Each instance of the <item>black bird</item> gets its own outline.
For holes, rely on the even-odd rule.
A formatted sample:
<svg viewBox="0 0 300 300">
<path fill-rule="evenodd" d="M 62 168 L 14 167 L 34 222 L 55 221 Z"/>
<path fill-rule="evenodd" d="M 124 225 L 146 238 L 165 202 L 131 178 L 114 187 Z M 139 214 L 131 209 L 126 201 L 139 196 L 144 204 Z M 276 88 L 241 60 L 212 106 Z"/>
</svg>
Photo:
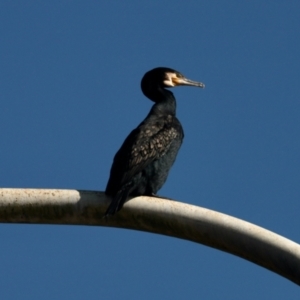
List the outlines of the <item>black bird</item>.
<svg viewBox="0 0 300 300">
<path fill-rule="evenodd" d="M 119 151 L 115 155 L 105 193 L 113 198 L 105 214 L 105 216 L 114 214 L 121 209 L 128 196 L 136 196 L 141 195 L 154 196 L 166 181 L 169 171 L 174 162 L 182 142 L 184 136 L 183 129 L 179 121 L 176 117 L 176 101 L 173 93 L 165 89 L 180 85 L 193 86 L 204 88 L 204 84 L 187 79 L 179 72 L 169 68 L 159 67 L 147 72 L 142 79 L 141 83 L 141 87 L 143 94 L 155 103 L 147 116 L 137 128 L 133 130 L 125 140 Z"/>
</svg>

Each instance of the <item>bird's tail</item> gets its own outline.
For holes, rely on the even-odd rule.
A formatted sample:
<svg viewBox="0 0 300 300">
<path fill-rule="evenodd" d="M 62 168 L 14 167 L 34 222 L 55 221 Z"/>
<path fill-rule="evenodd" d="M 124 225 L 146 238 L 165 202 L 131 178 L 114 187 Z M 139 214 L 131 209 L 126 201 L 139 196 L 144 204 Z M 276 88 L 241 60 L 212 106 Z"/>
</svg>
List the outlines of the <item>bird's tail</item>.
<svg viewBox="0 0 300 300">
<path fill-rule="evenodd" d="M 124 188 L 126 189 L 121 189 L 115 196 L 107 209 L 104 215 L 104 217 L 111 215 L 113 215 L 120 210 L 123 206 L 128 196 L 129 192 L 129 188 Z"/>
</svg>

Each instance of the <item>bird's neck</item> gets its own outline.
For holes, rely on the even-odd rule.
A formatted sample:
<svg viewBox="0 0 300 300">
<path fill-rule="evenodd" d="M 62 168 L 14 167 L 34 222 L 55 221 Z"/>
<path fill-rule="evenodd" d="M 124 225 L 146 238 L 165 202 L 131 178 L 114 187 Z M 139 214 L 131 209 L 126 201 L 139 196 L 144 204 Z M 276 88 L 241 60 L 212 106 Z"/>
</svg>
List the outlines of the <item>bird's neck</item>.
<svg viewBox="0 0 300 300">
<path fill-rule="evenodd" d="M 174 96 L 173 93 L 168 90 L 161 88 L 157 89 L 151 93 L 150 98 L 148 94 L 147 97 L 156 102 L 153 106 L 150 112 L 150 114 L 163 115 L 170 115 L 175 116 L 176 114 L 176 101 Z"/>
</svg>

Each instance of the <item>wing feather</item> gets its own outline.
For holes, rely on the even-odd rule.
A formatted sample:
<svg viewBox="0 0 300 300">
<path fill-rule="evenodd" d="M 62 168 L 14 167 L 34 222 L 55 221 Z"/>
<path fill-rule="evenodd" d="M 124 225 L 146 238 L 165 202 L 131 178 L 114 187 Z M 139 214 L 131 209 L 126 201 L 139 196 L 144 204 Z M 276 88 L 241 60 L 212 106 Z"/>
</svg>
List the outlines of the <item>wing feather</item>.
<svg viewBox="0 0 300 300">
<path fill-rule="evenodd" d="M 125 184 L 129 182 L 132 178 L 134 176 L 140 172 L 152 162 L 162 157 L 168 150 L 173 140 L 183 133 L 179 129 L 178 131 L 179 121 L 174 117 L 170 115 L 159 119 L 156 118 L 154 122 L 144 122 L 131 132 L 124 142 L 119 151 L 116 153 L 112 167 L 109 181 L 106 190 L 110 194 L 114 194 Z"/>
</svg>

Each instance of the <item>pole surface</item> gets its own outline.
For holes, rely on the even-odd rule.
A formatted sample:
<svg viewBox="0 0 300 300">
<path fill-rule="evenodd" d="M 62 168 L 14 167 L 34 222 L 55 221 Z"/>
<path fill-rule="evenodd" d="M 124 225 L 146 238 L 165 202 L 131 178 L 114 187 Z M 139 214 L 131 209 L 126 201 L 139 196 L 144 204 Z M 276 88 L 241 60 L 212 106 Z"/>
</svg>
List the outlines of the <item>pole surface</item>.
<svg viewBox="0 0 300 300">
<path fill-rule="evenodd" d="M 103 218 L 103 215 L 111 199 L 101 192 L 70 190 L 40 189 L 0 189 L 0 223 L 16 223 L 94 225 L 133 229 L 166 235 L 188 240 L 206 245 L 238 256 L 270 270 L 300 285 L 300 245 L 292 241 L 263 228 L 236 218 L 218 212 L 195 206 L 161 198 L 149 197 L 135 197 L 125 204 L 123 209 L 113 216 Z"/>
</svg>

